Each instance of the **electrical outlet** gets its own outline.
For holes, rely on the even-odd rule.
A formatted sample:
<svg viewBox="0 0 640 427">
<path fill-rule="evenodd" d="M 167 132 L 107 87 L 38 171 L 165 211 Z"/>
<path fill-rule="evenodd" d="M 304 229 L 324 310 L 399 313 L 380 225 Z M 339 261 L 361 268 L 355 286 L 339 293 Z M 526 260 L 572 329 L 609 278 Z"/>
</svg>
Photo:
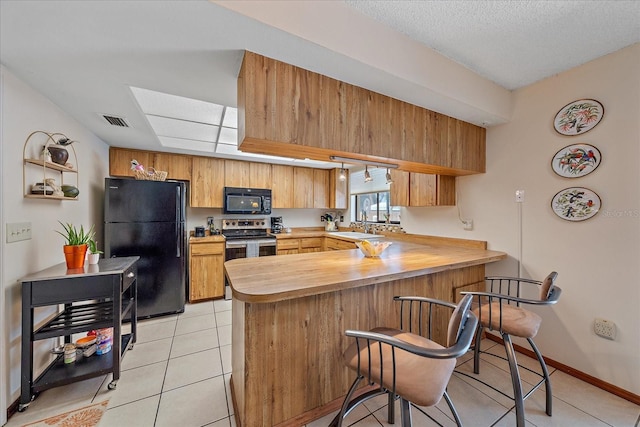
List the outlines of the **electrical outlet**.
<svg viewBox="0 0 640 427">
<path fill-rule="evenodd" d="M 594 324 L 594 332 L 599 336 L 611 340 L 615 340 L 616 334 L 616 326 L 614 322 L 604 319 L 596 318 Z"/>
<path fill-rule="evenodd" d="M 516 190 L 515 195 L 515 201 L 518 203 L 523 203 L 524 201 L 524 197 L 525 193 L 524 190 Z"/>
<path fill-rule="evenodd" d="M 469 219 L 471 220 L 462 220 L 464 228 L 464 230 L 468 230 L 469 231 L 473 230 L 473 220 Z"/>
<path fill-rule="evenodd" d="M 323 215 L 321 215 L 321 222 L 324 222 L 325 220 L 325 216 Z"/>
<path fill-rule="evenodd" d="M 6 243 L 10 243 L 25 240 L 31 239 L 31 222 L 24 222 L 20 223 L 6 223 Z"/>
</svg>

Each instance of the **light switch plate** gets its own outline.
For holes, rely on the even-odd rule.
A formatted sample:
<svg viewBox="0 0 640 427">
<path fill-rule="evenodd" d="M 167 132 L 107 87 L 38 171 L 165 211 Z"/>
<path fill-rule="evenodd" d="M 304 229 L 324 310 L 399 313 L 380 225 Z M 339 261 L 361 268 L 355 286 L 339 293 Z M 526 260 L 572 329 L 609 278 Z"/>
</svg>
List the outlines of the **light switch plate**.
<svg viewBox="0 0 640 427">
<path fill-rule="evenodd" d="M 6 242 L 9 243 L 25 240 L 31 239 L 31 222 L 23 222 L 19 223 L 6 223 Z"/>
</svg>

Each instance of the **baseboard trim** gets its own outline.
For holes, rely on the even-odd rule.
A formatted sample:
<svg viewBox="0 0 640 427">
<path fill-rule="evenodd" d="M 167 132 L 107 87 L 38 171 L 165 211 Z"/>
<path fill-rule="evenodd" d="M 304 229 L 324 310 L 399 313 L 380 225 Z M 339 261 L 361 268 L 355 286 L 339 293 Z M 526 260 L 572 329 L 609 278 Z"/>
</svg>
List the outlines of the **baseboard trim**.
<svg viewBox="0 0 640 427">
<path fill-rule="evenodd" d="M 631 392 L 609 383 L 554 360 L 547 357 L 543 356 L 546 364 L 558 370 L 583 381 L 608 392 L 631 402 L 637 405 L 640 405 L 640 396 Z M 514 349 L 518 352 L 526 355 L 532 358 L 536 358 L 535 353 L 530 349 L 514 344 L 513 345 Z M 498 336 L 488 333 L 485 334 L 486 338 L 503 345 L 503 340 Z"/>
</svg>

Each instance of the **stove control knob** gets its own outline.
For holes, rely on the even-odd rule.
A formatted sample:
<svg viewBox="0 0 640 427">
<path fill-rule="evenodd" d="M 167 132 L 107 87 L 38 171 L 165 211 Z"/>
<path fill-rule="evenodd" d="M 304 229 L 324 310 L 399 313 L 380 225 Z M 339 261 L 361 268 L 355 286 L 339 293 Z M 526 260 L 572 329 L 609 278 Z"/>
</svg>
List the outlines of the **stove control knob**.
<svg viewBox="0 0 640 427">
<path fill-rule="evenodd" d="M 226 221 L 225 224 L 226 225 L 228 226 L 230 224 L 229 221 Z"/>
<path fill-rule="evenodd" d="M 232 226 L 235 226 L 237 224 L 234 222 L 232 222 Z"/>
</svg>

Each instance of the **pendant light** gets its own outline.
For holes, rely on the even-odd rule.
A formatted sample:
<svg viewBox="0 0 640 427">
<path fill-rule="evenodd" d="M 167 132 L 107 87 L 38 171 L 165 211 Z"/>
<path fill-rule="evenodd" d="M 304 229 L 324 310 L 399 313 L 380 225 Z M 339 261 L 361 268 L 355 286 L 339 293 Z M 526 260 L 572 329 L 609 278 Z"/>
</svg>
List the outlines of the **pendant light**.
<svg viewBox="0 0 640 427">
<path fill-rule="evenodd" d="M 389 184 L 393 183 L 393 180 L 390 173 L 390 169 L 388 168 L 387 167 L 386 176 L 386 183 Z"/>
<path fill-rule="evenodd" d="M 346 172 L 344 168 L 344 163 L 342 163 L 339 175 L 339 180 L 341 181 L 345 181 L 346 179 Z"/>
<path fill-rule="evenodd" d="M 365 168 L 364 177 L 364 181 L 365 183 L 370 182 L 373 180 L 369 171 L 368 170 L 368 165 L 366 165 Z"/>
</svg>

